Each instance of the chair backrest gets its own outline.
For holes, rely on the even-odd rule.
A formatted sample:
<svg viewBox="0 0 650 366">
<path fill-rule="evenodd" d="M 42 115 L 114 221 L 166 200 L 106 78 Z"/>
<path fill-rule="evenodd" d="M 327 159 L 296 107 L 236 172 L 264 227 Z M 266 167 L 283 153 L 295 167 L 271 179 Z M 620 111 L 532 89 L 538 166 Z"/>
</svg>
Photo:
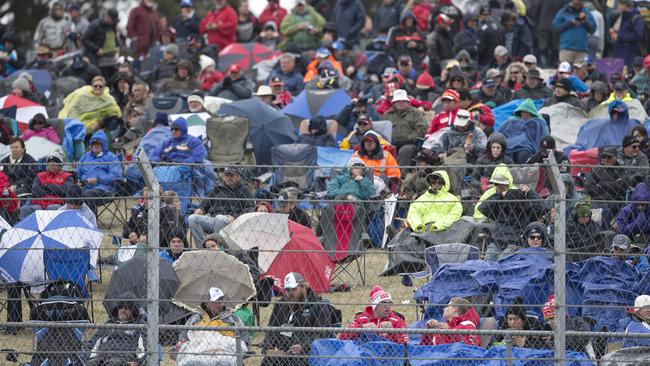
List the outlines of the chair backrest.
<svg viewBox="0 0 650 366">
<path fill-rule="evenodd" d="M 315 146 L 304 144 L 286 144 L 277 146 L 271 148 L 271 160 L 273 165 L 278 166 L 274 169 L 274 173 L 272 181 L 272 185 L 276 185 L 290 181 L 296 182 L 301 189 L 307 189 L 313 185 L 314 177 L 314 169 L 304 169 L 305 166 L 316 166 L 317 162 L 317 150 Z"/>
<path fill-rule="evenodd" d="M 442 265 L 452 263 L 462 263 L 469 260 L 479 260 L 479 251 L 478 247 L 472 245 L 461 243 L 446 243 L 444 244 L 435 245 L 425 249 L 425 261 L 430 270 L 433 275 Z"/>
<path fill-rule="evenodd" d="M 513 184 L 518 187 L 521 184 L 525 184 L 529 187 L 534 190 L 538 183 L 540 175 L 540 166 L 537 164 L 530 166 L 525 166 L 513 167 L 509 168 L 510 171 L 513 177 Z"/>
<path fill-rule="evenodd" d="M 387 120 L 381 120 L 377 121 L 372 121 L 373 126 L 373 130 L 381 134 L 387 141 L 392 142 L 392 134 L 393 126 L 391 121 Z"/>
<path fill-rule="evenodd" d="M 163 112 L 169 114 L 176 114 L 181 113 L 184 107 L 183 99 L 179 97 L 153 97 L 147 104 L 145 108 L 145 121 L 153 121 L 157 112 Z"/>
<path fill-rule="evenodd" d="M 328 120 L 327 121 L 327 132 L 331 135 L 336 139 L 337 136 L 338 124 L 336 120 L 330 120 L 332 119 Z M 305 119 L 300 122 L 299 129 L 299 134 L 309 134 L 309 120 Z"/>
<path fill-rule="evenodd" d="M 43 257 L 47 278 L 51 280 L 62 280 L 72 282 L 81 288 L 84 296 L 88 296 L 85 284 L 87 275 L 90 268 L 90 253 L 89 249 L 45 249 L 43 255 Z"/>
<path fill-rule="evenodd" d="M 237 116 L 220 116 L 207 119 L 206 130 L 208 139 L 210 142 L 210 148 L 208 152 L 208 158 L 212 163 L 221 164 L 238 164 L 244 161 L 245 144 L 249 134 L 249 123 L 248 119 Z"/>
</svg>

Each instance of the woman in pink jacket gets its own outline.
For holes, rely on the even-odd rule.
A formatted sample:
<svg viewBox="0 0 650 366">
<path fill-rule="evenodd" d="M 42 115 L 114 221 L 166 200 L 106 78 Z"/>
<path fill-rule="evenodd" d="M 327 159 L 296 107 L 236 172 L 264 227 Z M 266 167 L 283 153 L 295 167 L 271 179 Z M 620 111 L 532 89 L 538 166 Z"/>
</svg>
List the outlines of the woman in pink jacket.
<svg viewBox="0 0 650 366">
<path fill-rule="evenodd" d="M 44 115 L 38 112 L 29 122 L 28 129 L 21 134 L 21 138 L 26 142 L 33 137 L 41 137 L 47 139 L 56 144 L 60 144 L 61 142 L 60 138 L 57 133 L 54 127 L 50 126 L 47 121 Z"/>
</svg>

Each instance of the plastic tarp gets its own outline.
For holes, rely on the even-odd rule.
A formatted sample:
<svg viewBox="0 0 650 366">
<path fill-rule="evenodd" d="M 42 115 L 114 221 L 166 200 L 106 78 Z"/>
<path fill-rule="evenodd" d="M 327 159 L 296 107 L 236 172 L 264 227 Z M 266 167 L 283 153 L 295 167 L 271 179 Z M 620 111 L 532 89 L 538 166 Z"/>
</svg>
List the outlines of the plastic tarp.
<svg viewBox="0 0 650 366">
<path fill-rule="evenodd" d="M 517 108 L 525 99 L 516 99 L 492 109 L 495 117 L 494 131 L 497 131 L 501 125 L 507 121 L 512 115 Z M 542 105 L 544 101 L 543 99 L 533 100 L 535 106 L 538 110 Z"/>
<path fill-rule="evenodd" d="M 355 151 L 349 150 L 341 150 L 337 148 L 331 147 L 325 147 L 317 146 L 317 164 L 319 167 L 320 172 L 316 175 L 325 177 L 330 176 L 331 168 L 336 168 L 346 166 L 348 162 L 351 158 Z"/>
<path fill-rule="evenodd" d="M 541 139 L 548 131 L 545 121 L 534 118 L 529 120 L 513 119 L 509 120 L 500 125 L 497 131 L 502 133 L 505 135 L 507 143 L 507 153 L 511 154 L 522 151 L 526 151 L 533 155 L 539 151 L 541 144 Z"/>
<path fill-rule="evenodd" d="M 304 189 L 308 189 L 313 185 L 314 179 L 314 171 L 304 167 L 317 165 L 317 150 L 315 146 L 306 144 L 285 144 L 276 146 L 271 149 L 271 163 L 275 166 L 273 175 L 270 184 L 271 186 L 291 181 L 298 183 L 300 188 Z"/>
<path fill-rule="evenodd" d="M 155 119 L 156 113 L 163 112 L 169 114 L 176 114 L 180 113 L 185 109 L 183 99 L 179 97 L 154 97 L 149 101 L 145 107 L 145 121 L 152 121 Z"/>
<path fill-rule="evenodd" d="M 574 149 L 581 150 L 587 150 L 595 147 L 608 146 L 620 146 L 622 140 L 625 135 L 629 134 L 631 129 L 635 126 L 639 124 L 639 120 L 630 119 L 627 123 L 611 122 L 609 118 L 598 118 L 589 120 L 580 127 L 575 143 L 564 148 L 565 155 L 569 155 L 569 152 Z"/>
<path fill-rule="evenodd" d="M 58 118 L 75 118 L 83 122 L 88 131 L 95 131 L 103 118 L 113 116 L 118 117 L 122 114 L 120 109 L 113 97 L 109 93 L 107 88 L 101 96 L 95 96 L 92 92 L 92 87 L 88 85 L 80 88 L 69 94 L 64 98 L 64 106 L 59 113 Z"/>
<path fill-rule="evenodd" d="M 627 104 L 629 117 L 632 120 L 645 121 L 648 119 L 648 115 L 645 110 L 642 103 L 637 99 L 630 100 L 623 100 L 623 103 Z M 605 118 L 609 119 L 608 109 L 609 107 L 609 103 L 603 103 L 593 108 L 589 113 L 589 118 Z"/>
<path fill-rule="evenodd" d="M 567 103 L 559 103 L 550 106 L 544 107 L 539 110 L 540 114 L 547 114 L 550 118 L 550 124 L 551 136 L 555 138 L 557 148 L 562 149 L 569 145 L 573 144 L 576 140 L 580 126 L 589 119 L 588 114 L 583 110 Z"/>
<path fill-rule="evenodd" d="M 52 155 L 64 156 L 64 152 L 62 146 L 54 143 L 46 138 L 36 136 L 31 138 L 27 141 L 25 143 L 26 148 L 30 155 L 37 161 L 44 159 L 49 156 Z"/>
<path fill-rule="evenodd" d="M 84 146 L 83 144 L 86 137 L 86 132 L 85 127 L 82 122 L 76 119 L 66 118 L 64 121 L 64 133 L 62 145 L 68 159 L 72 161 L 80 159 L 84 152 Z"/>
<path fill-rule="evenodd" d="M 370 334 L 364 334 L 354 340 L 320 339 L 313 342 L 310 355 L 310 366 L 317 366 L 404 366 L 405 345 L 388 341 L 376 335 Z"/>
</svg>

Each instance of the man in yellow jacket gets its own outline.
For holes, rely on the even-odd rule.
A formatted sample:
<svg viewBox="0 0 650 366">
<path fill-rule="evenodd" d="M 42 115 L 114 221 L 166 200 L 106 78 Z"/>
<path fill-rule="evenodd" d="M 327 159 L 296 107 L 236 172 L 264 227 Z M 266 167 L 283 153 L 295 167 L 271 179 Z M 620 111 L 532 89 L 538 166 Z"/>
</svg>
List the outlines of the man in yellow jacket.
<svg viewBox="0 0 650 366">
<path fill-rule="evenodd" d="M 422 195 L 410 206 L 407 217 L 408 224 L 414 232 L 434 231 L 443 231 L 460 219 L 463 211 L 459 198 L 449 192 L 450 184 L 448 173 L 443 170 L 437 170 L 427 175 L 426 178 L 430 186 L 429 190 Z"/>
</svg>

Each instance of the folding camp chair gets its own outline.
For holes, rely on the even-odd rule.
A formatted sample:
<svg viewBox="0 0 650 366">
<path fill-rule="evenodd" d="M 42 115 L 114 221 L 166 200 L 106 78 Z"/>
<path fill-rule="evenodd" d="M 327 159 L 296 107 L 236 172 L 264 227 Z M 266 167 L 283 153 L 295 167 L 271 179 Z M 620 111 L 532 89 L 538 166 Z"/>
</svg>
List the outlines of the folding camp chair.
<svg viewBox="0 0 650 366">
<path fill-rule="evenodd" d="M 249 123 L 248 119 L 237 116 L 219 116 L 208 119 L 206 126 L 206 131 L 210 146 L 208 153 L 208 160 L 215 164 L 241 164 L 245 159 L 246 142 L 249 134 Z"/>
<path fill-rule="evenodd" d="M 297 183 L 301 189 L 306 190 L 312 188 L 314 181 L 314 170 L 304 167 L 314 167 L 317 163 L 317 150 L 315 146 L 304 144 L 286 144 L 277 146 L 271 148 L 271 160 L 274 167 L 274 171 L 270 185 L 274 186 L 291 181 Z"/>
<path fill-rule="evenodd" d="M 121 225 L 125 225 L 128 219 L 127 215 L 129 211 L 128 206 L 127 197 L 130 197 L 134 193 L 130 185 L 124 177 L 112 181 L 112 185 L 115 190 L 114 198 L 108 203 L 98 208 L 97 219 L 98 226 L 101 226 L 109 230 L 116 221 Z M 105 213 L 110 217 L 110 221 L 104 222 Z"/>
</svg>

